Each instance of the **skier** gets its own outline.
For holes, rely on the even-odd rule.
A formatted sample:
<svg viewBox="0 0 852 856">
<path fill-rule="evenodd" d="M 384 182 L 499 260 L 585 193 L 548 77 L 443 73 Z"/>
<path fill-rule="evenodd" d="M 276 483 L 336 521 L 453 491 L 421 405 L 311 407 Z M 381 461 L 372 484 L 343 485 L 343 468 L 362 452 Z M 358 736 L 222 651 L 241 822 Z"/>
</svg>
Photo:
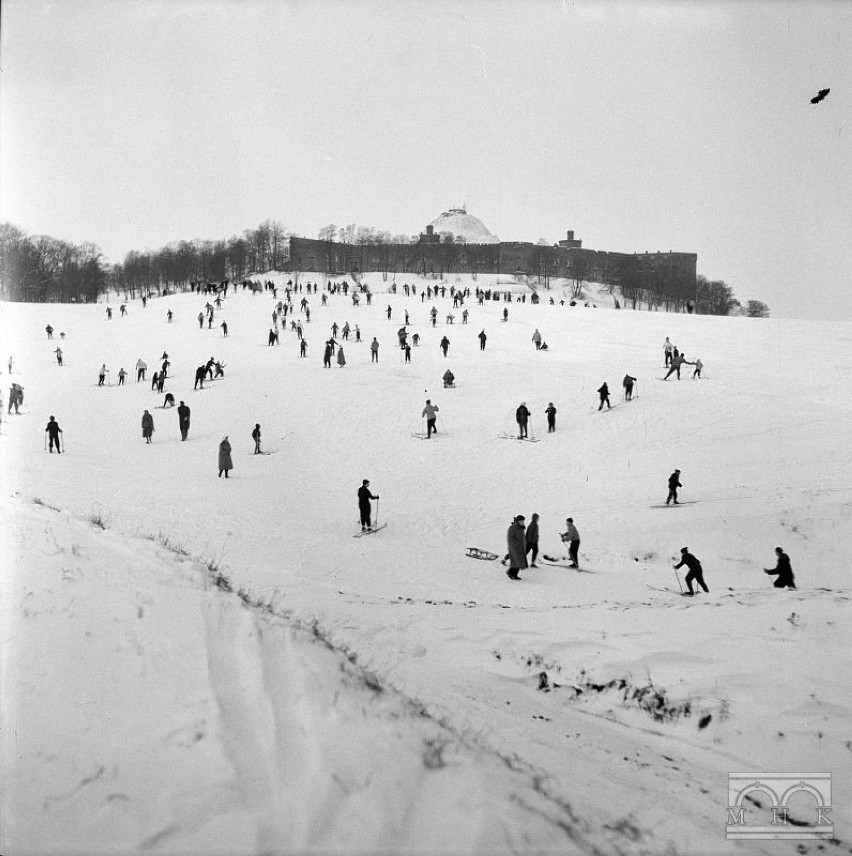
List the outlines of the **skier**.
<svg viewBox="0 0 852 856">
<path fill-rule="evenodd" d="M 118 373 L 118 385 L 124 385 L 125 379 L 127 372 L 121 367 Z"/>
<path fill-rule="evenodd" d="M 163 407 L 163 409 L 167 409 L 171 407 L 174 407 L 175 403 L 175 399 L 173 393 L 169 392 L 165 396 Z"/>
<path fill-rule="evenodd" d="M 143 415 L 141 422 L 142 428 L 142 435 L 145 439 L 147 444 L 151 444 L 151 438 L 154 431 L 154 427 L 153 418 L 149 411 L 145 409 Z"/>
<path fill-rule="evenodd" d="M 167 312 L 167 322 L 170 323 L 172 322 L 173 314 L 172 310 L 169 309 Z"/>
<path fill-rule="evenodd" d="M 468 309 L 464 308 L 462 315 L 462 323 L 466 325 L 468 323 L 469 313 Z"/>
<path fill-rule="evenodd" d="M 678 380 L 680 380 L 680 369 L 683 364 L 694 365 L 690 361 L 686 360 L 685 354 L 677 353 L 677 349 L 675 349 L 675 354 L 672 359 L 671 365 L 663 380 L 667 380 L 671 374 L 676 372 Z"/>
<path fill-rule="evenodd" d="M 404 349 L 405 356 L 404 360 L 406 364 L 411 362 L 411 345 L 406 342 Z"/>
<path fill-rule="evenodd" d="M 507 548 L 509 556 L 509 567 L 506 572 L 508 577 L 513 580 L 521 579 L 518 574 L 519 570 L 527 568 L 526 553 L 525 527 L 524 523 L 525 519 L 523 515 L 517 515 L 507 530 Z"/>
<path fill-rule="evenodd" d="M 775 551 L 777 558 L 777 564 L 775 569 L 764 569 L 764 572 L 769 575 L 777 575 L 778 579 L 774 583 L 774 587 L 779 588 L 788 588 L 792 590 L 796 590 L 796 587 L 789 557 L 781 547 L 776 547 Z"/>
<path fill-rule="evenodd" d="M 123 317 L 127 315 L 127 313 L 126 304 L 121 304 L 120 307 L 120 315 Z"/>
<path fill-rule="evenodd" d="M 55 350 L 56 359 L 59 366 L 61 367 L 63 364 L 63 352 L 58 346 Z"/>
<path fill-rule="evenodd" d="M 703 579 L 703 570 L 700 561 L 693 555 L 689 552 L 686 546 L 681 549 L 681 560 L 677 565 L 673 566 L 676 570 L 685 565 L 689 568 L 685 580 L 688 590 L 688 596 L 694 596 L 692 584 L 693 580 L 697 582 L 705 592 L 710 593 Z"/>
<path fill-rule="evenodd" d="M 356 335 L 355 341 L 358 342 L 362 342 L 361 337 L 360 328 L 358 324 L 356 324 L 355 327 L 355 337 Z"/>
<path fill-rule="evenodd" d="M 454 386 L 454 376 L 450 369 L 447 369 L 442 377 L 444 387 L 450 387 Z"/>
<path fill-rule="evenodd" d="M 323 362 L 324 367 L 331 367 L 331 358 L 333 351 L 332 340 L 327 340 L 324 351 Z"/>
<path fill-rule="evenodd" d="M 392 315 L 392 308 L 389 304 L 386 311 L 387 313 L 387 319 L 390 320 Z"/>
<path fill-rule="evenodd" d="M 49 439 L 49 450 L 52 454 L 55 445 L 57 454 L 61 453 L 60 444 L 60 439 L 59 435 L 62 433 L 62 429 L 58 425 L 53 415 L 51 415 L 48 423 L 45 429 Z"/>
<path fill-rule="evenodd" d="M 346 361 L 343 349 L 341 345 L 338 349 L 337 358 L 337 363 L 339 367 L 343 367 L 346 365 Z"/>
<path fill-rule="evenodd" d="M 664 346 L 664 367 L 668 367 L 672 360 L 673 354 L 673 345 L 668 337 L 666 336 Z"/>
<path fill-rule="evenodd" d="M 136 364 L 137 374 L 137 383 L 141 380 L 145 380 L 145 376 L 147 369 L 147 364 L 139 357 Z"/>
<path fill-rule="evenodd" d="M 536 559 L 538 555 L 539 533 L 538 521 L 540 516 L 536 513 L 532 513 L 531 522 L 526 530 L 525 537 L 525 554 L 532 551 L 532 555 L 529 564 L 533 568 L 537 567 L 536 563 Z"/>
<path fill-rule="evenodd" d="M 541 348 L 542 337 L 537 327 L 533 333 L 532 340 L 537 350 L 540 350 Z"/>
<path fill-rule="evenodd" d="M 371 362 L 378 362 L 378 356 L 379 344 L 376 337 L 374 337 L 371 343 Z"/>
<path fill-rule="evenodd" d="M 219 445 L 218 463 L 219 467 L 219 477 L 221 478 L 223 471 L 227 479 L 229 471 L 233 468 L 231 456 L 231 446 L 226 434 Z"/>
<path fill-rule="evenodd" d="M 569 545 L 569 555 L 572 567 L 579 568 L 578 559 L 578 553 L 580 542 L 580 535 L 571 516 L 566 519 L 566 531 L 561 534 L 561 540 Z"/>
<path fill-rule="evenodd" d="M 623 385 L 625 392 L 625 400 L 629 401 L 632 400 L 633 386 L 637 379 L 633 377 L 626 373 L 623 381 Z"/>
<path fill-rule="evenodd" d="M 203 391 L 204 387 L 203 384 L 205 377 L 207 373 L 206 365 L 202 365 L 197 367 L 195 374 L 194 390 L 200 387 Z"/>
<path fill-rule="evenodd" d="M 357 491 L 360 517 L 361 530 L 365 531 L 372 529 L 371 518 L 371 500 L 379 500 L 379 496 L 372 494 L 369 488 L 370 480 L 364 479 L 361 486 Z"/>
<path fill-rule="evenodd" d="M 478 335 L 480 342 L 480 350 L 483 351 L 485 350 L 487 337 L 484 328 Z"/>
<path fill-rule="evenodd" d="M 52 336 L 54 329 L 49 323 L 45 328 L 46 334 L 47 332 L 47 338 L 52 340 Z"/>
<path fill-rule="evenodd" d="M 159 387 L 160 375 L 157 371 L 152 375 L 152 379 L 151 390 L 154 391 L 159 391 Z"/>
<path fill-rule="evenodd" d="M 446 335 L 440 340 L 440 346 L 442 350 L 444 357 L 447 357 L 448 347 L 449 349 L 450 342 Z"/>
<path fill-rule="evenodd" d="M 677 497 L 677 489 L 683 486 L 679 481 L 680 473 L 680 469 L 675 469 L 668 479 L 668 494 L 665 505 L 668 505 L 670 501 L 673 501 L 675 505 L 679 504 Z"/>
<path fill-rule="evenodd" d="M 190 416 L 191 412 L 189 408 L 182 399 L 177 411 L 179 422 L 179 428 L 181 435 L 181 440 L 186 441 L 190 424 Z"/>
<path fill-rule="evenodd" d="M 427 426 L 427 439 L 431 438 L 433 432 L 437 433 L 437 430 L 435 426 L 436 420 L 436 415 L 439 410 L 438 406 L 433 406 L 430 399 L 426 399 L 426 404 L 421 415 L 426 418 Z"/>
<path fill-rule="evenodd" d="M 525 402 L 522 402 L 516 410 L 516 421 L 519 426 L 519 438 L 523 438 L 528 437 L 528 421 L 530 416 L 530 412 L 527 407 Z"/>
<path fill-rule="evenodd" d="M 18 383 L 12 383 L 9 394 L 8 413 L 11 413 L 12 407 L 14 406 L 16 415 L 18 414 L 20 405 L 23 403 L 23 389 Z"/>
<path fill-rule="evenodd" d="M 254 441 L 255 445 L 254 454 L 262 454 L 260 445 L 261 443 L 261 428 L 259 423 L 254 426 L 251 436 Z"/>
<path fill-rule="evenodd" d="M 608 387 L 606 382 L 604 382 L 601 387 L 597 390 L 599 394 L 600 398 L 600 402 L 598 410 L 599 411 L 603 410 L 602 409 L 605 402 L 607 405 L 608 409 L 611 409 L 609 398 L 609 392 Z"/>
<path fill-rule="evenodd" d="M 703 367 L 703 364 L 699 357 L 697 358 L 694 364 L 695 368 L 693 375 L 693 379 L 697 378 L 700 379 L 701 375 L 701 371 Z"/>
<path fill-rule="evenodd" d="M 555 424 L 557 410 L 551 401 L 545 411 L 547 417 L 548 433 L 555 432 Z"/>
<path fill-rule="evenodd" d="M 223 336 L 226 337 L 228 336 L 228 327 L 227 322 L 223 321 L 221 325 L 220 325 L 223 331 Z"/>
<path fill-rule="evenodd" d="M 99 372 L 99 377 L 98 386 L 103 386 L 105 382 L 106 376 L 108 372 L 104 363 Z"/>
<path fill-rule="evenodd" d="M 305 339 L 301 339 L 300 344 L 300 358 L 306 358 L 307 343 Z"/>
</svg>

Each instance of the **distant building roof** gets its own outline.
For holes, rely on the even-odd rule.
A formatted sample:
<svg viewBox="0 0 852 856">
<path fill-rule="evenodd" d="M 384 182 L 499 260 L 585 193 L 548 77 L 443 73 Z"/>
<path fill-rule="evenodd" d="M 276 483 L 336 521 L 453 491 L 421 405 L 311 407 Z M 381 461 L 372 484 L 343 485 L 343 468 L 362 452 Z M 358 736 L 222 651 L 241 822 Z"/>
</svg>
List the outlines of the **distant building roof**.
<svg viewBox="0 0 852 856">
<path fill-rule="evenodd" d="M 493 244 L 500 243 L 499 238 L 491 233 L 479 218 L 467 213 L 464 208 L 453 208 L 444 212 L 436 219 L 430 223 L 436 233 L 445 232 L 452 232 L 455 237 L 463 237 L 468 243 Z"/>
</svg>

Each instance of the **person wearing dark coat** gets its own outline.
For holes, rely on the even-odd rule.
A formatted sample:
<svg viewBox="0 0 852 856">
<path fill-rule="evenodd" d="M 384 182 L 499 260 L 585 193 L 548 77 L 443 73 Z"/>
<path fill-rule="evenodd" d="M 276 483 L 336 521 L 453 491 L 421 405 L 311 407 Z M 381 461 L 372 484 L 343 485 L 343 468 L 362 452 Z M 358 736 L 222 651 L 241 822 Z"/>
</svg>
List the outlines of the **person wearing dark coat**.
<svg viewBox="0 0 852 856">
<path fill-rule="evenodd" d="M 182 441 L 186 441 L 190 424 L 190 408 L 181 400 L 180 404 L 177 410 L 179 421 L 179 427 Z"/>
<path fill-rule="evenodd" d="M 608 386 L 606 382 L 604 382 L 601 387 L 597 390 L 599 394 L 600 398 L 600 402 L 598 410 L 599 411 L 603 410 L 602 409 L 605 402 L 609 410 L 611 406 L 609 399 L 609 393 Z"/>
<path fill-rule="evenodd" d="M 379 496 L 372 494 L 369 488 L 370 483 L 368 479 L 364 479 L 361 486 L 357 491 L 361 526 L 362 532 L 372 528 L 371 519 L 371 500 L 379 500 Z"/>
<path fill-rule="evenodd" d="M 687 547 L 681 548 L 681 560 L 678 564 L 674 566 L 675 570 L 685 565 L 690 569 L 685 578 L 689 596 L 694 596 L 694 592 L 692 586 L 693 579 L 697 582 L 705 592 L 709 592 L 703 578 L 703 570 L 700 561 L 693 555 L 689 552 Z"/>
<path fill-rule="evenodd" d="M 506 572 L 509 578 L 513 580 L 521 579 L 518 574 L 519 570 L 527 568 L 525 530 L 524 515 L 517 515 L 507 531 L 507 548 L 509 556 L 509 567 Z"/>
<path fill-rule="evenodd" d="M 788 588 L 795 591 L 796 587 L 789 557 L 781 547 L 776 547 L 775 551 L 777 558 L 777 564 L 775 569 L 764 569 L 765 573 L 769 575 L 777 576 L 778 578 L 774 583 L 774 587 L 779 588 Z"/>
<path fill-rule="evenodd" d="M 327 341 L 325 347 L 323 361 L 324 367 L 331 367 L 331 358 L 333 351 L 332 346 L 330 341 Z"/>
<path fill-rule="evenodd" d="M 668 479 L 668 486 L 669 492 L 665 504 L 668 505 L 673 499 L 674 504 L 678 504 L 677 493 L 678 488 L 682 487 L 682 485 L 679 481 L 680 473 L 680 469 L 675 469 Z"/>
<path fill-rule="evenodd" d="M 224 471 L 225 478 L 228 478 L 229 471 L 233 469 L 233 465 L 231 455 L 231 445 L 226 434 L 219 446 L 218 462 L 219 466 L 219 477 L 221 477 Z"/>
<path fill-rule="evenodd" d="M 443 353 L 444 357 L 447 357 L 447 354 L 450 343 L 450 341 L 445 335 L 440 342 L 440 346 Z"/>
<path fill-rule="evenodd" d="M 207 373 L 207 369 L 205 365 L 197 367 L 195 374 L 195 379 L 194 390 L 200 387 L 203 391 L 204 387 L 203 384 L 205 377 Z"/>
<path fill-rule="evenodd" d="M 532 513 L 531 522 L 526 529 L 525 536 L 525 549 L 526 553 L 533 552 L 529 563 L 532 568 L 537 567 L 536 560 L 538 555 L 539 533 L 539 528 L 538 524 L 539 516 L 537 513 Z"/>
<path fill-rule="evenodd" d="M 62 433 L 62 429 L 58 425 L 53 415 L 51 415 L 46 427 L 45 430 L 48 435 L 49 443 L 49 450 L 52 454 L 55 445 L 57 454 L 61 454 L 60 443 L 60 439 L 59 435 Z"/>
<path fill-rule="evenodd" d="M 519 426 L 519 437 L 522 438 L 528 437 L 528 422 L 530 414 L 525 402 L 522 402 L 516 410 L 516 421 Z"/>
<path fill-rule="evenodd" d="M 175 406 L 175 401 L 173 393 L 166 393 L 164 401 L 163 409 L 165 409 Z"/>
<path fill-rule="evenodd" d="M 625 392 L 625 399 L 628 401 L 632 400 L 633 388 L 636 378 L 626 374 L 623 380 L 623 385 Z"/>
<path fill-rule="evenodd" d="M 141 422 L 142 431 L 142 435 L 145 439 L 147 444 L 151 444 L 151 438 L 154 431 L 154 427 L 153 418 L 149 411 L 145 409 L 143 415 Z"/>
<path fill-rule="evenodd" d="M 557 410 L 551 401 L 545 411 L 547 419 L 548 433 L 555 432 L 555 424 Z"/>
<path fill-rule="evenodd" d="M 484 328 L 478 335 L 480 342 L 480 350 L 485 351 L 486 346 L 487 337 Z"/>
<path fill-rule="evenodd" d="M 260 446 L 261 442 L 261 430 L 259 422 L 255 426 L 252 432 L 251 436 L 255 443 L 254 454 L 262 454 Z"/>
<path fill-rule="evenodd" d="M 454 376 L 450 369 L 447 369 L 442 377 L 444 387 L 450 387 L 454 386 Z"/>
</svg>

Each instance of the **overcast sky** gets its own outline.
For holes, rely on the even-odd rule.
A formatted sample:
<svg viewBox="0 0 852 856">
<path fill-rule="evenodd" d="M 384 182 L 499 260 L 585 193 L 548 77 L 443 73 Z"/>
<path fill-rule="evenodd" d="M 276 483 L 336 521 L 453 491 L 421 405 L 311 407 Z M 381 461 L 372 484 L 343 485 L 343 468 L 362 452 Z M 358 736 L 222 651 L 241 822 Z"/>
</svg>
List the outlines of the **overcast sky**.
<svg viewBox="0 0 852 856">
<path fill-rule="evenodd" d="M 727 281 L 741 300 L 764 299 L 776 315 L 852 316 L 849 282 L 852 265 L 852 3 L 742 3 L 428 2 L 242 2 L 222 0 L 61 0 L 3 0 L 0 36 L 0 216 L 33 233 L 98 244 L 111 262 L 133 249 L 157 248 L 174 239 L 227 238 L 272 217 L 310 238 L 326 223 L 371 225 L 394 232 L 417 233 L 443 210 L 463 204 L 503 240 L 559 240 L 571 227 L 589 248 L 625 251 L 674 250 L 698 252 L 698 272 Z M 809 99 L 829 86 L 832 93 L 816 106 Z"/>
</svg>

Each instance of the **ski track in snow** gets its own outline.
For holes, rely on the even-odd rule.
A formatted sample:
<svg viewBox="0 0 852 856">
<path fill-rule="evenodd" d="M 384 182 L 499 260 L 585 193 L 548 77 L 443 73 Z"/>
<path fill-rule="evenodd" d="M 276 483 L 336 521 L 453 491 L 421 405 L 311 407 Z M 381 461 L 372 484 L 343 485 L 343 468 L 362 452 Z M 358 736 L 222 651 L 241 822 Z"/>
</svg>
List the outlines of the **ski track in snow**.
<svg viewBox="0 0 852 856">
<path fill-rule="evenodd" d="M 839 428 L 851 413 L 837 359 L 849 353 L 848 324 L 716 318 L 512 304 L 510 323 L 498 323 L 503 304 L 470 305 L 471 325 L 453 327 L 448 360 L 435 345 L 446 330 L 423 322 L 433 301 L 384 295 L 354 311 L 348 298 L 312 299 L 308 360 L 299 359 L 295 334 L 283 333 L 280 348 L 263 348 L 272 297 L 239 292 L 224 303 L 229 339 L 192 325 L 205 297 L 182 295 L 129 304 L 130 316 L 105 323 L 102 307 L 0 305 L 27 405 L 18 418 L 4 416 L 0 458 L 11 501 L 4 499 L 4 544 L 11 544 L 13 598 L 4 593 L 8 718 L 18 722 L 16 753 L 4 742 L 4 760 L 13 770 L 0 844 L 59 853 L 63 848 L 266 853 L 295 851 L 671 853 L 741 853 L 724 835 L 727 772 L 744 769 L 830 770 L 837 794 L 850 792 L 848 612 L 850 446 Z M 502 554 L 512 515 L 541 513 L 542 551 L 555 549 L 565 515 L 576 517 L 587 575 L 552 566 L 522 571 L 523 582 L 510 584 L 500 563 L 473 562 L 463 554 L 471 544 Z M 99 364 L 129 369 L 141 355 L 152 369 L 165 349 L 176 369 L 166 386 L 193 408 L 189 442 L 180 443 L 176 417 L 146 383 L 100 389 L 91 386 Z M 713 385 L 685 378 L 655 387 L 665 334 L 713 367 Z M 333 320 L 361 323 L 363 343 L 348 342 L 346 370 L 322 370 L 320 344 Z M 382 498 L 378 518 L 394 524 L 371 538 L 351 539 L 357 515 L 354 491 L 366 475 Z M 702 559 L 710 593 L 681 599 L 671 566 L 682 543 Z M 639 375 L 638 397 L 609 420 L 596 420 L 597 387 L 606 378 L 615 395 L 624 370 Z M 399 323 L 384 318 L 386 304 L 408 308 L 423 340 L 405 366 L 392 346 Z M 691 713 L 658 719 L 608 684 L 659 690 L 673 711 L 688 701 Z M 791 554 L 799 591 L 777 592 L 763 573 L 778 542 Z M 207 561 L 256 598 L 274 603 L 277 618 L 210 587 Z M 213 354 L 227 362 L 226 376 L 200 394 L 191 390 L 194 366 Z M 675 515 L 648 507 L 665 499 L 665 478 L 675 465 L 683 470 L 685 504 Z M 537 443 L 497 443 L 499 433 L 516 434 L 514 407 L 527 400 Z M 438 404 L 439 444 L 413 443 L 426 397 Z M 53 411 L 65 430 L 67 455 L 42 452 L 42 425 Z M 232 480 L 216 480 L 216 445 L 226 432 L 234 445 Z M 67 366 L 58 369 L 42 330 L 47 321 L 66 333 Z M 252 457 L 249 433 L 256 421 L 279 454 Z M 528 336 L 538 325 L 550 345 L 546 367 L 538 366 Z M 849 821 L 836 812 L 836 839 L 826 851 L 849 852 Z M 143 406 L 155 413 L 154 444 L 144 446 L 138 426 Z M 752 842 L 750 853 L 796 853 L 793 842 Z M 551 399 L 558 405 L 557 432 L 547 435 L 543 410 Z M 439 376 L 449 364 L 461 383 L 443 391 Z M 381 341 L 380 364 L 368 361 L 372 335 Z M 181 557 L 141 538 L 167 539 Z M 490 337 L 483 353 L 475 336 L 485 326 Z M 100 515 L 106 533 L 85 522 Z M 798 347 L 810 360 L 787 361 Z M 32 506 L 33 496 L 62 511 Z"/>
</svg>

